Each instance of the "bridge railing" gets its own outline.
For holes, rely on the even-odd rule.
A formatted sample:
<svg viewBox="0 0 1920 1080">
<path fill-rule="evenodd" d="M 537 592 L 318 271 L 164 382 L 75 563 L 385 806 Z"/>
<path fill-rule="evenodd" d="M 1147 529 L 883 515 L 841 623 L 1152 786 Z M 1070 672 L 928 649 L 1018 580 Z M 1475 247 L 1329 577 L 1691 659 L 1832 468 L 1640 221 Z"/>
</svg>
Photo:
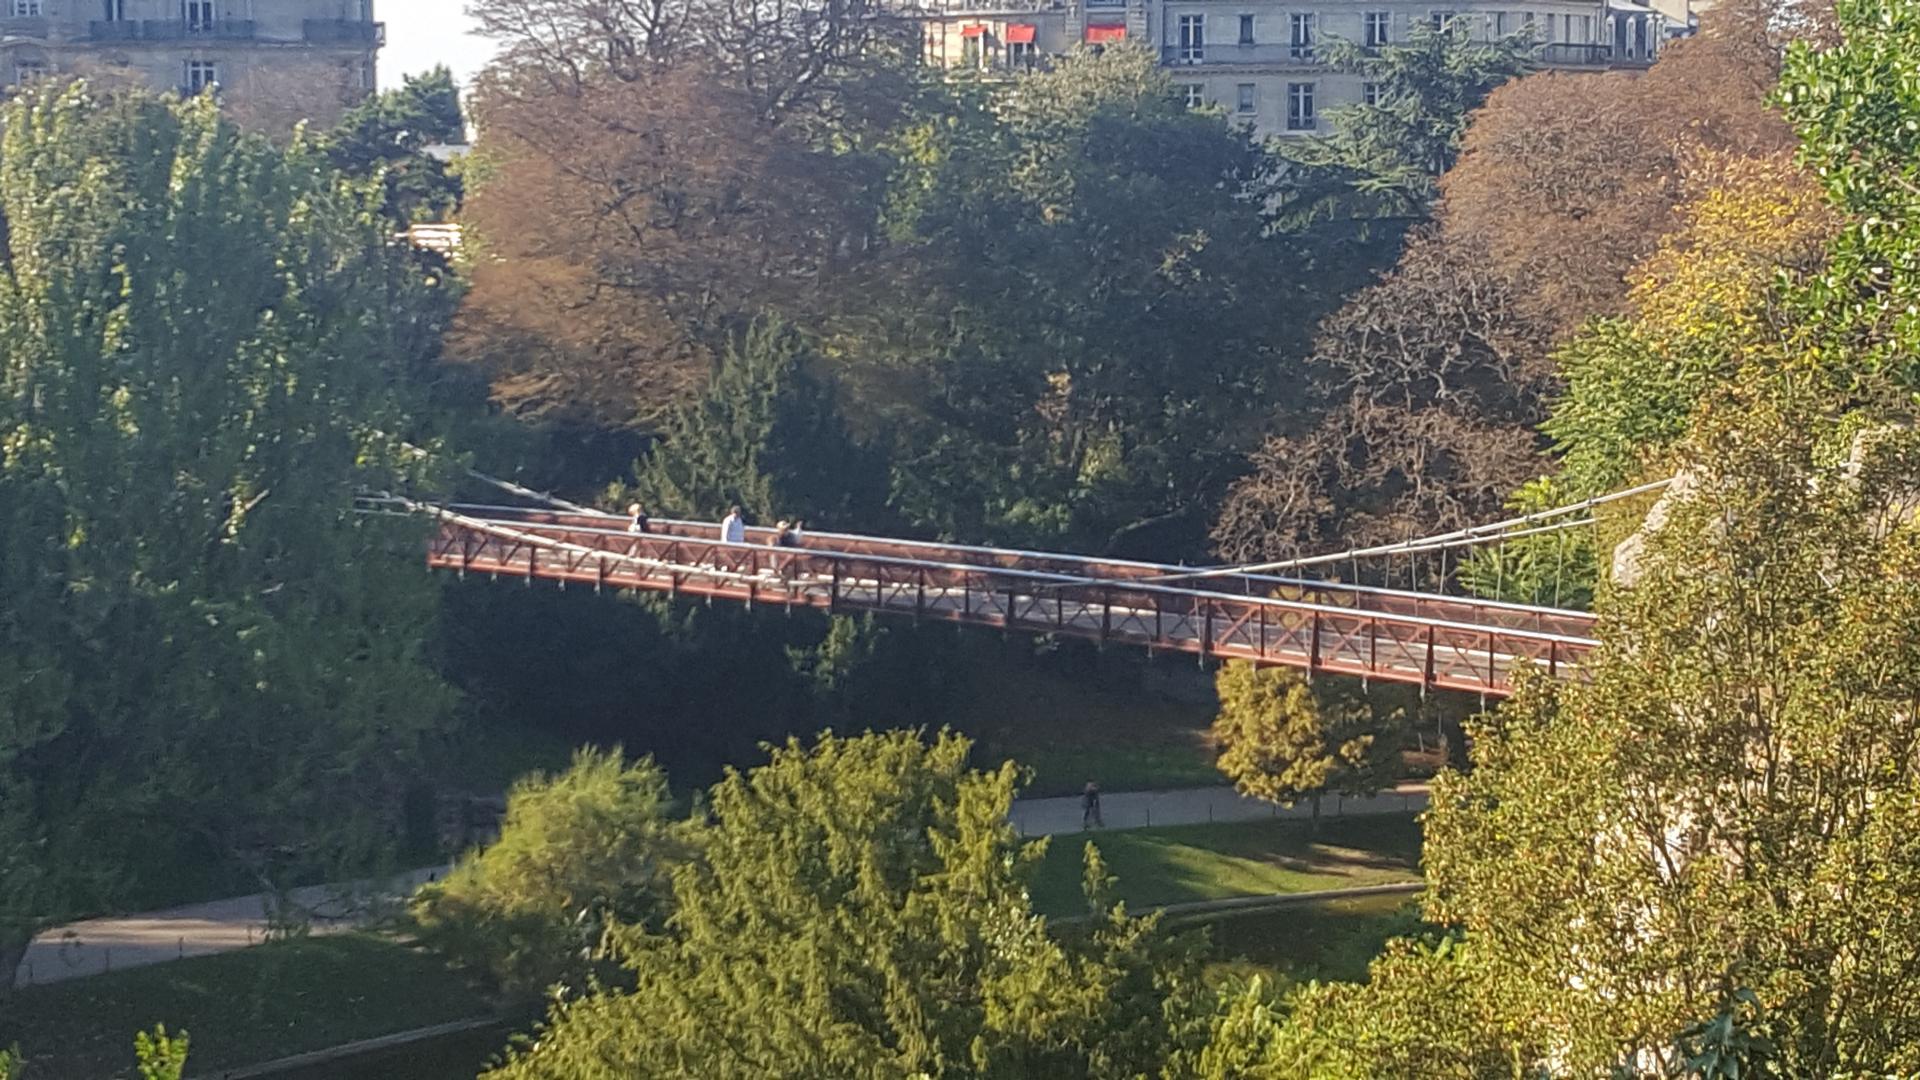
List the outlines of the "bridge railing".
<svg viewBox="0 0 1920 1080">
<path fill-rule="evenodd" d="M 1232 574 L 1207 577 L 1184 577 L 1173 583 L 1189 591 L 1291 599 L 1317 604 L 1561 635 L 1591 636 L 1595 619 L 1587 613 L 1469 597 L 1454 597 L 1368 586 L 1267 575 Z M 1192 573 L 1191 568 L 1137 561 L 809 531 L 802 540 L 805 549 L 1046 572 L 1067 577 L 1117 581 L 1168 578 Z M 458 505 L 451 509 L 476 517 L 622 531 L 624 518 L 609 515 Z M 717 538 L 718 526 L 712 523 L 654 519 L 649 526 L 656 534 L 690 538 Z M 749 542 L 768 543 L 774 537 L 771 528 L 748 528 Z"/>
<path fill-rule="evenodd" d="M 1504 695 L 1523 668 L 1561 677 L 1576 677 L 1597 643 L 1587 638 L 1264 596 L 1243 596 L 1139 582 L 1093 581 L 1045 571 L 750 543 L 733 544 L 666 531 L 635 535 L 609 529 L 545 522 L 490 520 L 449 513 L 429 545 L 428 564 L 439 568 L 794 606 L 880 613 L 1085 638 L 1438 687 Z"/>
</svg>

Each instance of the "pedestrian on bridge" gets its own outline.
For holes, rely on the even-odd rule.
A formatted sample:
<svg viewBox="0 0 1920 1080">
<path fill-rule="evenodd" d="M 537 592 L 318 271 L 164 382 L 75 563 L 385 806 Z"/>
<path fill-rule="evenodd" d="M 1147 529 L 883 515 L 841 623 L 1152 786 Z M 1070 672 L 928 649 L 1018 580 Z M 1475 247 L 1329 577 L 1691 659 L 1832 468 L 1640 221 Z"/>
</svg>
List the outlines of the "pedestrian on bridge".
<svg viewBox="0 0 1920 1080">
<path fill-rule="evenodd" d="M 642 505 L 638 503 L 633 503 L 628 508 L 629 521 L 628 532 L 634 534 L 645 534 L 649 532 L 650 526 L 650 519 Z"/>
<path fill-rule="evenodd" d="M 771 543 L 776 547 L 790 548 L 798 546 L 797 526 L 782 519 L 778 524 Z"/>
<path fill-rule="evenodd" d="M 1105 827 L 1101 815 L 1100 790 L 1096 782 L 1090 779 L 1087 783 L 1082 796 L 1083 812 L 1083 829 L 1094 827 Z"/>
<path fill-rule="evenodd" d="M 745 542 L 745 525 L 740 506 L 732 506 L 721 524 L 721 539 L 723 543 L 732 544 L 741 544 Z"/>
</svg>

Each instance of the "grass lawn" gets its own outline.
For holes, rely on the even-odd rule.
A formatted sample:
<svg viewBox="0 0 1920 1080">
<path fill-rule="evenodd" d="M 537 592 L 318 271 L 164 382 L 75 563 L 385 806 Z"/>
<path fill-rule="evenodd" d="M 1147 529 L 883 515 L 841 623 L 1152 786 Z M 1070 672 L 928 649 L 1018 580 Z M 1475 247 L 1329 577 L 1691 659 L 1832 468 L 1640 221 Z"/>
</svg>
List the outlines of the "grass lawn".
<svg viewBox="0 0 1920 1080">
<path fill-rule="evenodd" d="M 1271 820 L 1130 830 L 1054 837 L 1033 884 L 1036 908 L 1050 914 L 1078 914 L 1084 909 L 1081 891 L 1083 846 L 1090 839 L 1098 846 L 1111 874 L 1117 877 L 1116 896 L 1134 908 L 1251 895 L 1341 888 L 1417 879 L 1421 829 L 1411 814 L 1324 819 L 1317 842 L 1308 842 L 1305 821 Z"/>
<path fill-rule="evenodd" d="M 1263 974 L 1283 987 L 1308 980 L 1365 981 L 1368 964 L 1392 937 L 1417 935 L 1426 927 L 1420 918 L 1417 898 L 1408 896 L 1376 896 L 1339 900 L 1247 913 L 1230 913 L 1177 922 L 1175 929 L 1206 927 L 1210 933 L 1215 961 L 1211 972 L 1217 976 Z"/>
<path fill-rule="evenodd" d="M 1177 700 L 1142 689 L 1138 665 L 1117 657 L 1054 666 L 1023 657 L 993 664 L 970 658 L 970 676 L 963 684 L 950 721 L 952 726 L 976 738 L 979 763 L 991 767 L 1008 757 L 1034 770 L 1033 784 L 1021 794 L 1031 797 L 1077 794 L 1091 777 L 1109 791 L 1154 790 L 1224 784 L 1215 764 L 1209 729 L 1215 712 L 1211 705 Z"/>
<path fill-rule="evenodd" d="M 27 1075 L 38 1080 L 101 1080 L 134 1075 L 132 1044 L 135 1033 L 164 1022 L 170 1031 L 188 1030 L 192 1037 L 189 1074 L 200 1075 L 373 1037 L 490 1013 L 489 1002 L 435 957 L 385 937 L 345 934 L 275 944 L 221 955 L 162 964 L 18 991 L 0 1015 L 0 1046 L 17 1043 L 29 1058 Z"/>
</svg>

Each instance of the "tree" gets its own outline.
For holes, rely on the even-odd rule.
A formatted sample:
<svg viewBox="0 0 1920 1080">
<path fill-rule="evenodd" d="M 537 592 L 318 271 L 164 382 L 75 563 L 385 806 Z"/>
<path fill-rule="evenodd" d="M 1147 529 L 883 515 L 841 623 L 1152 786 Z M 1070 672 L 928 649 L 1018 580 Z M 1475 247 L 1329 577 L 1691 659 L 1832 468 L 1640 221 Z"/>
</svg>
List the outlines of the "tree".
<svg viewBox="0 0 1920 1080">
<path fill-rule="evenodd" d="M 1364 227 L 1426 221 L 1438 193 L 1438 180 L 1457 162 L 1470 117 L 1491 91 L 1527 70 L 1532 41 L 1525 33 L 1490 42 L 1474 41 L 1467 20 L 1454 20 L 1440 31 L 1417 22 L 1407 43 L 1369 49 L 1352 42 L 1335 41 L 1325 60 L 1331 67 L 1361 75 L 1375 88 L 1376 100 L 1342 107 L 1331 112 L 1331 134 L 1281 140 L 1275 149 L 1291 165 L 1277 189 L 1279 218 L 1298 227 L 1328 221 L 1353 221 Z"/>
<path fill-rule="evenodd" d="M 478 134 L 464 219 L 475 242 L 495 257 L 480 261 L 452 350 L 486 374 L 503 404 L 525 418 L 650 431 L 669 409 L 698 393 L 728 339 L 766 311 L 787 315 L 811 330 L 851 264 L 872 247 L 887 164 L 872 147 L 915 91 L 898 20 L 877 18 L 866 3 L 608 4 L 594 0 L 477 0 L 468 6 L 483 32 L 501 42 L 500 56 L 479 81 L 472 108 Z"/>
<path fill-rule="evenodd" d="M 673 410 L 660 443 L 637 467 L 633 493 L 653 512 L 716 520 L 735 504 L 763 523 L 799 516 L 816 522 L 873 520 L 884 500 L 884 477 L 878 464 L 852 440 L 840 416 L 831 390 L 815 373 L 819 363 L 807 340 L 775 319 L 757 322 L 727 348 L 710 383 L 695 402 Z"/>
<path fill-rule="evenodd" d="M 1545 347 L 1546 329 L 1516 313 L 1524 284 L 1490 273 L 1482 250 L 1424 229 L 1411 240 L 1399 266 L 1324 322 L 1307 367 L 1312 395 L 1306 423 L 1284 426 L 1250 457 L 1251 471 L 1232 485 L 1213 526 L 1216 549 L 1230 559 L 1250 561 L 1399 540 L 1487 520 L 1515 488 L 1549 467 L 1534 427 L 1543 418 L 1556 381 Z"/>
<path fill-rule="evenodd" d="M 1719 5 L 1702 17 L 1702 34 L 1664 48 L 1658 61 L 1645 74 L 1542 72 L 1507 84 L 1490 95 L 1468 130 L 1459 164 L 1442 182 L 1443 228 L 1448 236 L 1468 239 L 1484 252 L 1490 273 L 1529 285 L 1517 299 L 1526 316 L 1566 337 L 1590 316 L 1616 313 L 1626 298 L 1625 275 L 1679 224 L 1675 212 L 1686 192 L 1682 181 L 1699 151 L 1742 157 L 1766 156 L 1791 149 L 1793 133 L 1767 102 L 1779 72 L 1780 52 L 1775 43 L 1750 34 L 1752 1 Z"/>
<path fill-rule="evenodd" d="M 136 1033 L 135 1046 L 141 1080 L 181 1080 L 188 1056 L 190 1042 L 189 1033 L 184 1031 L 170 1037 L 164 1024 L 156 1026 L 153 1032 Z"/>
<path fill-rule="evenodd" d="M 1544 427 L 1555 442 L 1568 495 L 1601 495 L 1671 467 L 1663 458 L 1686 433 L 1692 411 L 1711 388 L 1727 379 L 1747 348 L 1786 314 L 1778 309 L 1780 279 L 1804 280 L 1822 267 L 1839 221 L 1821 197 L 1812 177 L 1781 155 L 1769 158 L 1707 158 L 1688 180 L 1693 193 L 1677 211 L 1682 224 L 1632 273 L 1628 315 L 1595 321 L 1558 354 L 1567 389 Z"/>
<path fill-rule="evenodd" d="M 402 87 L 372 96 L 347 113 L 325 141 L 329 159 L 340 171 L 353 177 L 378 177 L 386 190 L 386 212 L 401 228 L 422 220 L 441 220 L 460 207 L 462 183 L 442 161 L 424 152 L 435 144 L 460 144 L 467 141 L 458 88 L 449 69 L 441 66 L 423 75 L 406 75 Z"/>
<path fill-rule="evenodd" d="M 663 932 L 618 929 L 614 946 L 632 986 L 557 1004 L 537 1042 L 514 1050 L 491 1078 L 586 1080 L 637 1075 L 933 1077 L 1137 1076 L 1154 1073 L 1175 1047 L 1204 1035 L 1195 953 L 1115 909 L 1079 932 L 1056 937 L 1030 909 L 1025 883 L 1041 847 L 1019 842 L 1006 819 L 1016 776 L 1011 763 L 990 774 L 967 769 L 968 742 L 945 734 L 928 744 L 913 732 L 778 747 L 767 765 L 729 777 L 712 789 L 701 857 L 675 872 L 677 912 Z"/>
<path fill-rule="evenodd" d="M 650 759 L 628 766 L 618 750 L 603 752 L 578 751 L 571 768 L 557 776 L 533 773 L 514 784 L 498 839 L 483 850 L 468 853 L 443 881 L 424 886 L 412 901 L 412 916 L 425 941 L 459 962 L 488 973 L 500 987 L 515 993 L 540 992 L 556 985 L 577 992 L 589 986 L 604 929 L 611 924 L 659 927 L 672 910 L 671 875 L 694 852 L 686 825 L 668 819 L 671 798 L 665 774 Z"/>
<path fill-rule="evenodd" d="M 1311 322 L 1310 267 L 1296 262 L 1300 246 L 1265 237 L 1258 197 L 1273 163 L 1261 146 L 1216 115 L 1186 110 L 1150 54 L 1138 49 L 1110 49 L 989 87 L 961 83 L 898 138 L 899 173 L 890 191 L 888 267 L 894 280 L 865 318 L 847 319 L 833 346 L 848 357 L 849 382 L 877 387 L 867 407 L 889 421 L 896 447 L 895 502 L 909 519 L 942 535 L 1025 544 L 1066 543 L 1104 552 L 1192 546 L 1223 483 L 1235 471 L 1255 405 L 1287 384 L 1281 349 Z"/>
<path fill-rule="evenodd" d="M 308 144 L 279 150 L 222 122 L 210 100 L 173 105 L 138 94 L 106 96 L 81 85 L 24 96 L 8 108 L 0 159 L 5 261 L 0 267 L 0 688 L 0 989 L 38 927 L 133 900 L 161 901 L 181 862 L 267 883 L 298 870 L 366 870 L 395 836 L 419 739 L 444 726 L 452 700 L 422 654 L 434 620 L 434 586 L 417 571 L 419 528 L 354 514 L 353 495 L 425 481 L 430 464 L 401 442 L 412 433 L 414 318 L 440 301 L 391 243 L 370 191 L 344 183 Z"/>
<path fill-rule="evenodd" d="M 1221 669 L 1215 681 L 1221 705 L 1211 730 L 1219 751 L 1218 766 L 1241 794 L 1290 806 L 1305 796 L 1312 805 L 1311 830 L 1318 831 L 1322 795 L 1328 791 L 1351 795 L 1372 794 L 1392 778 L 1398 752 L 1397 717 L 1381 717 L 1367 704 L 1316 692 L 1303 675 L 1289 668 L 1263 667 L 1235 660 Z"/>
</svg>

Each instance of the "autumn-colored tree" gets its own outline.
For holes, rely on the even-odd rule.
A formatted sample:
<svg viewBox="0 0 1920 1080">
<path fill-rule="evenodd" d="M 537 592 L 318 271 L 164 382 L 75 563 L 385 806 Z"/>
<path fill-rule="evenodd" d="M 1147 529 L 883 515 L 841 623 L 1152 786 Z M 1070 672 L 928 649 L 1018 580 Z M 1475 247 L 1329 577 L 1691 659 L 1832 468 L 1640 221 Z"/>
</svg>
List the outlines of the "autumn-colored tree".
<svg viewBox="0 0 1920 1080">
<path fill-rule="evenodd" d="M 1321 693 L 1300 673 L 1290 668 L 1259 666 L 1236 660 L 1221 669 L 1215 680 L 1221 706 L 1211 730 L 1219 751 L 1218 766 L 1241 794 L 1290 806 L 1305 797 L 1312 807 L 1311 828 L 1317 830 L 1324 793 L 1352 795 L 1372 794 L 1392 779 L 1399 748 L 1399 717 L 1375 708 L 1371 702 L 1335 692 Z"/>
<path fill-rule="evenodd" d="M 884 166 L 874 164 L 867 146 L 910 95 L 897 21 L 873 18 L 867 4 L 798 2 L 607 4 L 595 0 L 481 0 L 469 6 L 484 32 L 501 42 L 501 56 L 479 81 L 473 108 L 479 135 L 465 220 L 482 252 L 452 352 L 481 366 L 503 404 L 516 414 L 644 430 L 700 387 L 725 339 L 765 310 L 815 318 L 840 265 L 869 246 Z"/>
<path fill-rule="evenodd" d="M 1687 182 L 1693 193 L 1675 212 L 1682 225 L 1633 271 L 1626 317 L 1595 321 L 1558 354 L 1567 389 L 1546 426 L 1561 458 L 1562 483 L 1572 495 L 1597 495 L 1672 467 L 1662 459 L 1686 432 L 1692 410 L 1709 389 L 1728 378 L 1750 344 L 1780 318 L 1775 291 L 1781 278 L 1803 279 L 1823 265 L 1838 220 L 1823 200 L 1814 180 L 1783 154 L 1768 158 L 1707 158 Z"/>
<path fill-rule="evenodd" d="M 1230 558 L 1284 557 L 1337 541 L 1385 542 L 1491 519 L 1522 484 L 1553 470 L 1538 430 L 1561 383 L 1551 352 L 1589 319 L 1629 309 L 1628 273 L 1689 219 L 1686 203 L 1723 183 L 1789 181 L 1784 162 L 1793 134 L 1767 101 L 1780 64 L 1780 42 L 1755 28 L 1769 0 L 1736 0 L 1711 12 L 1701 37 L 1673 45 L 1647 73 L 1537 73 L 1496 89 L 1472 119 L 1459 163 L 1440 180 L 1442 199 L 1433 228 L 1413 237 L 1394 272 L 1327 322 L 1307 371 L 1324 404 L 1319 426 L 1304 429 L 1282 422 L 1230 494 L 1214 526 L 1215 545 Z M 1757 195 L 1786 209 L 1806 206 L 1804 184 L 1794 193 Z M 1803 250 L 1806 233 L 1789 229 L 1782 249 Z"/>
<path fill-rule="evenodd" d="M 1591 74 L 1543 72 L 1509 84 L 1491 94 L 1469 130 L 1459 166 L 1442 179 L 1442 228 L 1447 240 L 1464 239 L 1486 253 L 1488 271 L 1528 287 L 1514 298 L 1519 312 L 1565 337 L 1589 317 L 1618 312 L 1626 300 L 1628 271 L 1679 225 L 1685 177 L 1703 151 L 1739 157 L 1776 155 L 1792 148 L 1792 131 L 1768 103 L 1781 63 L 1778 46 L 1750 34 L 1751 17 L 1744 9 L 1765 0 L 1740 0 L 1704 13 L 1702 34 L 1667 47 L 1648 72 Z"/>
</svg>

